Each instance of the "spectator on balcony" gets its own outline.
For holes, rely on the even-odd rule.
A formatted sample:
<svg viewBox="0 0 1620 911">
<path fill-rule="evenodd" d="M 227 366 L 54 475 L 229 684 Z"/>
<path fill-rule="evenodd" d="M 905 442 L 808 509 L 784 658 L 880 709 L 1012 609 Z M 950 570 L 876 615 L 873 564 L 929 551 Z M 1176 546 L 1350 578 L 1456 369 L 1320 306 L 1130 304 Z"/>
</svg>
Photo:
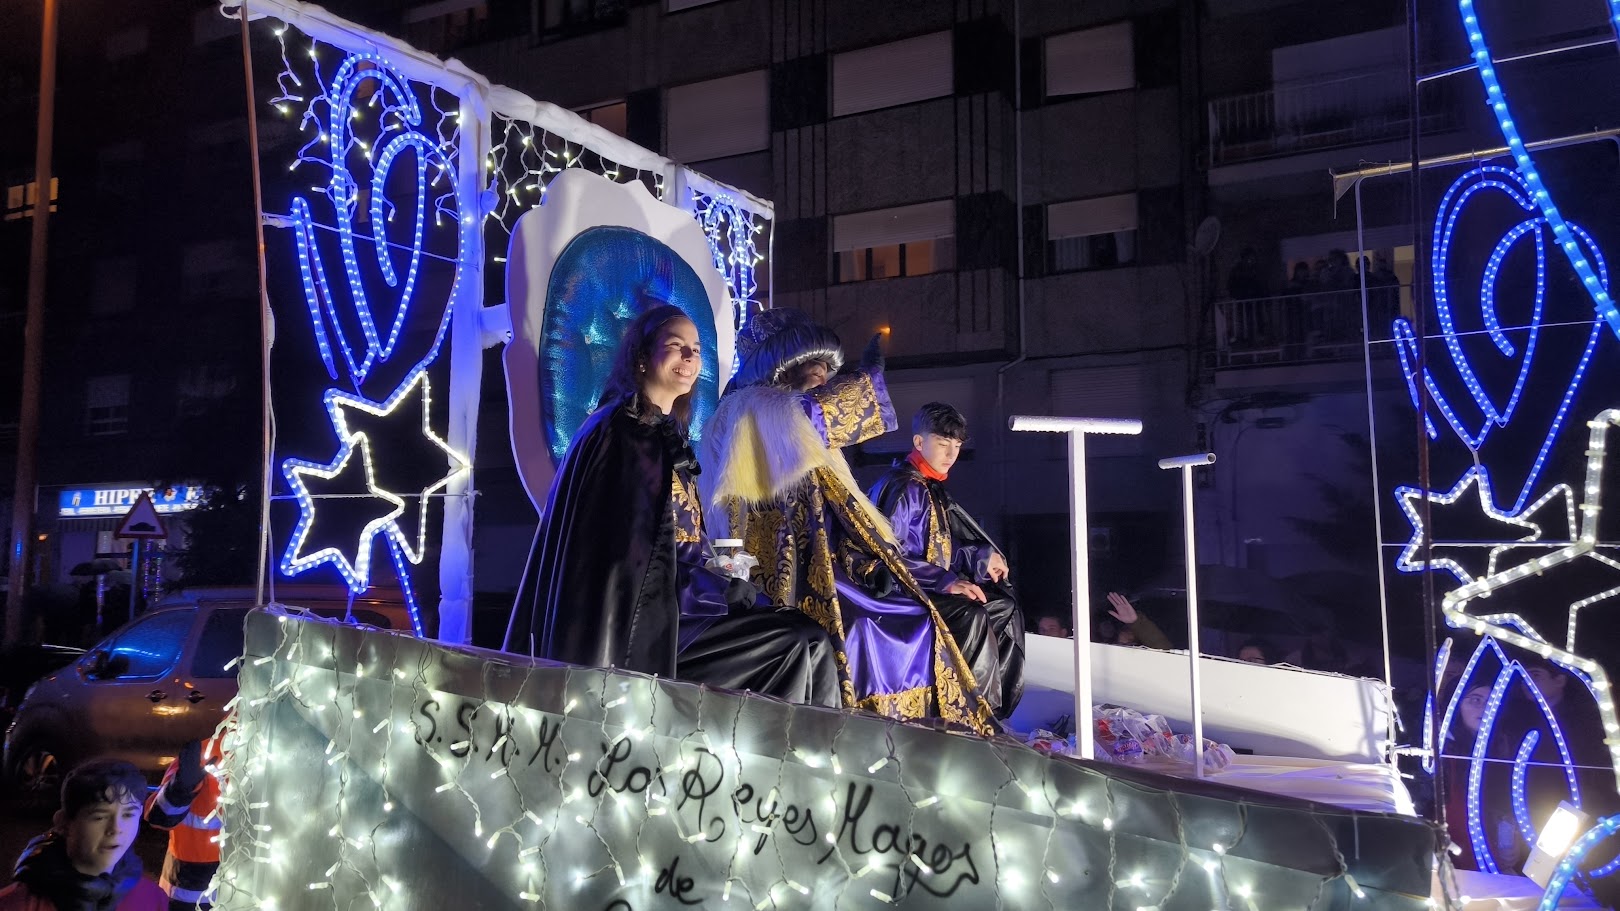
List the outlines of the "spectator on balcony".
<svg viewBox="0 0 1620 911">
<path fill-rule="evenodd" d="M 1320 289 L 1309 263 L 1303 260 L 1295 263 L 1286 290 L 1290 296 L 1282 308 L 1281 342 L 1286 346 L 1294 348 L 1303 344 L 1306 333 L 1306 314 L 1311 300 L 1309 296 Z"/>
<path fill-rule="evenodd" d="M 1269 292 L 1268 283 L 1256 251 L 1253 247 L 1244 247 L 1237 262 L 1229 273 L 1227 289 L 1229 297 L 1234 300 L 1246 300 L 1266 297 Z"/>
<path fill-rule="evenodd" d="M 1373 339 L 1389 338 L 1391 324 L 1400 314 L 1400 280 L 1393 270 L 1386 256 L 1380 252 L 1374 254 L 1372 269 L 1366 276 L 1369 324 Z"/>
<path fill-rule="evenodd" d="M 1286 287 L 1287 294 L 1296 295 L 1303 295 L 1318 290 L 1313 276 L 1310 264 L 1304 261 L 1299 261 L 1294 264 L 1291 277 Z"/>
</svg>

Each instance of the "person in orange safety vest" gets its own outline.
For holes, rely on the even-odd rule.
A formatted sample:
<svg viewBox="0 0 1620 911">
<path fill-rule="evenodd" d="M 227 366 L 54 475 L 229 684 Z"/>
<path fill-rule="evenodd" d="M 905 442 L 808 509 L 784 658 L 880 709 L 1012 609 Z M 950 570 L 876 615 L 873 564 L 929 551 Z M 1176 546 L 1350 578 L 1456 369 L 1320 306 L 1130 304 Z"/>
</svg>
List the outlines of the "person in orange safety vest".
<svg viewBox="0 0 1620 911">
<path fill-rule="evenodd" d="M 216 734 L 206 740 L 188 742 L 168 768 L 159 789 L 149 799 L 144 818 L 150 826 L 169 830 L 168 846 L 158 884 L 168 896 L 170 911 L 211 908 L 211 883 L 220 861 L 219 836 L 223 824 L 218 807 L 220 788 L 215 772 L 221 761 L 220 735 Z"/>
</svg>

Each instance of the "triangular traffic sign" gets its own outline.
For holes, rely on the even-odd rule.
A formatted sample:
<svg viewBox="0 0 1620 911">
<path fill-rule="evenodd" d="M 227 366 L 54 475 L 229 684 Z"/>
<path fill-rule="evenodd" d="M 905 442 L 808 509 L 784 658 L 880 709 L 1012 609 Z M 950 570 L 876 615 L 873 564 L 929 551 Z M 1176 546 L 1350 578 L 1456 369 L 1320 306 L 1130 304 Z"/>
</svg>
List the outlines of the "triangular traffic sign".
<svg viewBox="0 0 1620 911">
<path fill-rule="evenodd" d="M 117 538 L 132 539 L 162 539 L 168 536 L 162 519 L 156 509 L 149 492 L 143 492 L 135 503 L 121 521 L 115 533 Z"/>
</svg>

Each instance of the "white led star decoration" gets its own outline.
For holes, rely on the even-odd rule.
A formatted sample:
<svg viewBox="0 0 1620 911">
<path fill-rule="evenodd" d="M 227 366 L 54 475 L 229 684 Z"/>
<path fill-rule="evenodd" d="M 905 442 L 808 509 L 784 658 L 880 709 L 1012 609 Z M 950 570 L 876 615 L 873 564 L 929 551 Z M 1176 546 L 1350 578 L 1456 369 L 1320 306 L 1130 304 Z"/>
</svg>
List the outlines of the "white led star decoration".
<svg viewBox="0 0 1620 911">
<path fill-rule="evenodd" d="M 337 389 L 327 390 L 325 404 L 339 439 L 349 438 L 351 434 L 344 409 L 351 408 L 379 417 L 388 417 L 403 402 L 419 391 L 422 402 L 422 435 L 445 454 L 449 468 L 446 474 L 422 490 L 418 498 L 418 513 L 414 543 L 401 529 L 396 517 L 390 521 L 385 529 L 398 544 L 406 557 L 413 564 L 420 564 L 426 549 L 429 502 L 433 495 L 470 470 L 472 462 L 448 444 L 431 426 L 431 381 L 425 369 L 419 369 L 383 403 L 374 403 L 360 396 Z"/>
<path fill-rule="evenodd" d="M 1606 671 L 1595 661 L 1574 653 L 1577 618 L 1582 610 L 1620 593 L 1620 585 L 1574 602 L 1569 607 L 1569 629 L 1562 647 L 1550 642 L 1516 613 L 1498 613 L 1482 616 L 1469 613 L 1470 603 L 1530 577 L 1582 559 L 1592 559 L 1620 571 L 1620 563 L 1597 552 L 1598 517 L 1602 508 L 1602 477 L 1608 431 L 1620 422 L 1620 409 L 1607 409 L 1588 422 L 1590 433 L 1584 485 L 1580 504 L 1581 522 L 1578 536 L 1568 545 L 1518 565 L 1469 582 L 1443 596 L 1442 606 L 1447 622 L 1539 654 L 1585 679 L 1595 698 L 1605 730 L 1612 765 L 1620 776 L 1620 724 Z"/>
<path fill-rule="evenodd" d="M 1471 486 L 1477 495 L 1481 513 L 1497 522 L 1527 530 L 1527 534 L 1517 539 L 1518 543 L 1499 544 L 1492 547 L 1487 559 L 1486 576 L 1495 574 L 1500 557 L 1512 550 L 1542 539 L 1542 526 L 1528 518 L 1555 500 L 1563 498 L 1566 527 L 1574 540 L 1576 524 L 1573 490 L 1566 484 L 1557 485 L 1521 512 L 1511 513 L 1495 508 L 1488 468 L 1476 465 L 1467 469 L 1451 490 L 1444 492 L 1426 492 L 1420 488 L 1405 486 L 1396 488 L 1396 498 L 1412 529 L 1412 534 L 1397 559 L 1397 568 L 1404 572 L 1419 572 L 1426 569 L 1445 569 L 1465 585 L 1475 581 L 1473 574 L 1450 557 L 1435 557 L 1428 561 L 1415 558 L 1428 538 L 1416 501 L 1425 497 L 1437 504 L 1450 505 L 1464 498 Z M 1454 542 L 1433 542 L 1435 546 L 1447 546 Z"/>
<path fill-rule="evenodd" d="M 292 576 L 324 564 L 330 564 L 342 574 L 354 592 L 364 591 L 369 585 L 372 544 L 377 535 L 384 533 L 406 509 L 403 499 L 377 486 L 370 440 L 363 434 L 342 437 L 340 447 L 332 462 L 324 465 L 299 459 L 286 459 L 281 470 L 300 508 L 300 518 L 282 558 L 281 567 L 284 574 Z M 356 453 L 360 455 L 369 495 L 393 505 L 385 515 L 367 522 L 358 536 L 355 555 L 352 560 L 338 548 L 326 547 L 309 554 L 301 554 L 316 519 L 315 500 L 305 481 L 306 475 L 328 480 L 343 474 Z"/>
</svg>

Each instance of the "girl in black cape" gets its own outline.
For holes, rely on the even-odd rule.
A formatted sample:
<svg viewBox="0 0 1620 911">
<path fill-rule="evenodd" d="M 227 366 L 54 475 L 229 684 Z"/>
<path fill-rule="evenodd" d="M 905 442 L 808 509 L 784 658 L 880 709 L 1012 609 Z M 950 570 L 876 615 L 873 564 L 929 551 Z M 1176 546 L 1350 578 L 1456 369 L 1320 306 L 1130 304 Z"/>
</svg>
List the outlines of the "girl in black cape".
<svg viewBox="0 0 1620 911">
<path fill-rule="evenodd" d="M 834 651 L 825 630 L 801 612 L 770 606 L 750 582 L 721 576 L 704 565 L 711 555 L 695 479 L 700 467 L 685 435 L 702 356 L 694 323 L 676 306 L 660 305 L 640 314 L 627 329 L 599 405 L 572 440 L 555 478 L 518 594 L 504 644 L 505 650 L 581 665 L 611 667 L 772 696 L 795 703 L 841 706 Z"/>
</svg>

